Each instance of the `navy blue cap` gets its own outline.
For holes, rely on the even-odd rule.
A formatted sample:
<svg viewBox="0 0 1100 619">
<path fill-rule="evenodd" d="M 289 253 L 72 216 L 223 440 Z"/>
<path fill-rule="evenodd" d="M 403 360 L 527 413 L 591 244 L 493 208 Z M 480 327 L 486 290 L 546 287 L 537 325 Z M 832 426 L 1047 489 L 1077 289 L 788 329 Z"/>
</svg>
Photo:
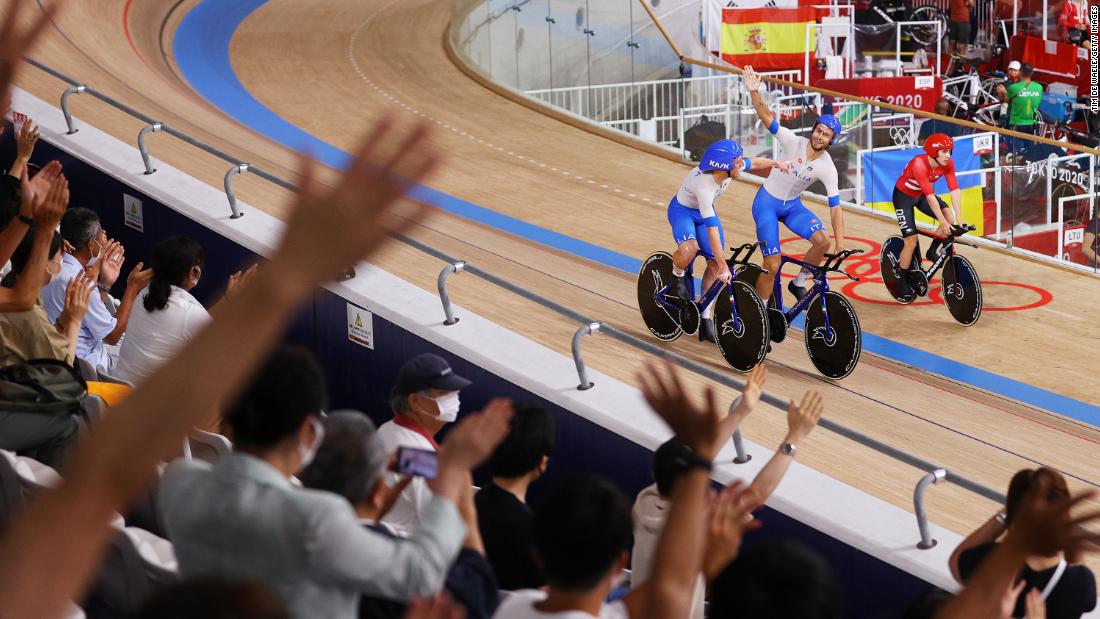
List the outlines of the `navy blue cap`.
<svg viewBox="0 0 1100 619">
<path fill-rule="evenodd" d="M 392 391 L 393 395 L 407 395 L 431 389 L 447 391 L 458 391 L 470 385 L 472 382 L 454 373 L 447 361 L 440 356 L 430 353 L 423 353 L 408 360 L 402 367 Z"/>
</svg>

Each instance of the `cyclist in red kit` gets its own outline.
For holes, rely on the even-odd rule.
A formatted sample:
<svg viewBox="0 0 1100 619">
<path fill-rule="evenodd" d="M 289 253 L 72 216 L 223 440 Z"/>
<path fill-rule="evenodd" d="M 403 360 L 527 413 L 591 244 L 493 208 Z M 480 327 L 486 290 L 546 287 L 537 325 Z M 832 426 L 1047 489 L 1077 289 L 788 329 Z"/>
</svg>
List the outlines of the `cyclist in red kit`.
<svg viewBox="0 0 1100 619">
<path fill-rule="evenodd" d="M 904 242 L 904 246 L 899 257 L 899 266 L 905 274 L 902 278 L 903 283 L 912 288 L 920 275 L 910 270 L 913 254 L 917 247 L 915 209 L 938 221 L 937 235 L 947 237 L 950 233 L 950 225 L 956 224 L 956 211 L 961 212 L 961 193 L 956 179 L 954 163 L 951 159 L 953 140 L 944 133 L 932 134 L 924 143 L 924 153 L 914 157 L 908 164 L 895 186 L 892 199 Z M 941 177 L 945 176 L 954 210 L 936 194 L 932 185 Z M 937 239 L 929 248 L 927 257 L 933 261 L 940 243 Z"/>
</svg>

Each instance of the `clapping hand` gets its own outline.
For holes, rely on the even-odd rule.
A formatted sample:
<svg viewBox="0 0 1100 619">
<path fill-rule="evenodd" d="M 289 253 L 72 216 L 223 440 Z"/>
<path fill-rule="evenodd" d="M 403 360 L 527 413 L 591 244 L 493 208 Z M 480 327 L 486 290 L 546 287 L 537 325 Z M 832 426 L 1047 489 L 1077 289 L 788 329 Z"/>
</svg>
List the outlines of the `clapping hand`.
<svg viewBox="0 0 1100 619">
<path fill-rule="evenodd" d="M 727 415 L 718 404 L 714 388 L 709 386 L 704 390 L 704 401 L 698 405 L 685 391 L 678 371 L 671 361 L 666 359 L 664 364 L 668 377 L 664 376 L 655 364 L 649 364 L 646 371 L 637 376 L 644 397 L 657 414 L 670 426 L 676 436 L 698 456 L 708 461 L 713 461 L 723 445 L 729 440 L 736 428 L 737 419 L 732 415 Z"/>
</svg>

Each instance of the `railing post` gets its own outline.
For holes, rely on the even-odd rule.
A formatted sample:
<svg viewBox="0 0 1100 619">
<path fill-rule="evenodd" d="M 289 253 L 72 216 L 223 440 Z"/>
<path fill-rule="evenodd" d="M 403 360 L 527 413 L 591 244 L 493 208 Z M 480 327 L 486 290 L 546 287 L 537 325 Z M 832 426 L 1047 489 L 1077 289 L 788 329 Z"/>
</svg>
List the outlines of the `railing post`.
<svg viewBox="0 0 1100 619">
<path fill-rule="evenodd" d="M 81 85 L 71 86 L 62 93 L 60 105 L 68 128 L 67 135 L 71 135 L 77 133 L 78 129 L 74 127 L 72 116 L 69 110 L 68 100 L 71 95 L 85 92 L 87 88 L 86 85 L 80 84 Z"/>
<path fill-rule="evenodd" d="M 932 538 L 928 528 L 927 514 L 924 505 L 924 494 L 927 487 L 933 484 L 937 484 L 946 480 L 947 471 L 943 469 L 937 469 L 923 476 L 914 490 L 914 509 L 921 538 L 917 546 L 920 550 L 933 548 L 937 544 L 936 540 Z"/>
<path fill-rule="evenodd" d="M 444 310 L 446 319 L 442 324 L 449 326 L 458 322 L 460 319 L 454 316 L 448 293 L 446 287 L 446 279 L 453 273 L 462 272 L 467 264 L 463 261 L 458 261 L 445 266 L 438 276 L 437 281 L 438 294 Z"/>
<path fill-rule="evenodd" d="M 238 174 L 247 172 L 250 167 L 249 163 L 241 163 L 228 170 L 225 175 L 224 180 L 224 189 L 232 212 L 231 219 L 236 219 L 242 217 L 243 213 L 238 210 L 236 198 L 232 188 L 232 178 Z"/>
<path fill-rule="evenodd" d="M 572 340 L 572 353 L 580 382 L 577 389 L 581 391 L 587 390 L 593 387 L 595 384 L 588 379 L 586 367 L 583 360 L 581 352 L 581 343 L 584 336 L 591 334 L 597 333 L 601 327 L 601 323 L 597 321 L 583 325 L 575 333 Z"/>
<path fill-rule="evenodd" d="M 146 138 L 149 133 L 160 132 L 163 128 L 163 124 L 159 122 L 155 122 L 146 126 L 141 129 L 138 136 L 138 146 L 145 168 L 144 175 L 151 175 L 157 171 L 153 167 L 146 143 Z"/>
</svg>

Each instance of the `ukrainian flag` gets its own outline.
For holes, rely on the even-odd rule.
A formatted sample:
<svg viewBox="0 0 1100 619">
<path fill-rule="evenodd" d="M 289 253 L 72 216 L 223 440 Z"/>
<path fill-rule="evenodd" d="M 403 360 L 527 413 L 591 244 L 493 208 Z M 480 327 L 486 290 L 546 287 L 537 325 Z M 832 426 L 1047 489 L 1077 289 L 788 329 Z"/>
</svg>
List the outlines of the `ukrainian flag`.
<svg viewBox="0 0 1100 619">
<path fill-rule="evenodd" d="M 865 205 L 875 211 L 895 215 L 895 210 L 892 201 L 893 189 L 908 163 L 916 156 L 923 153 L 923 148 L 915 148 L 884 151 L 868 151 L 861 153 L 861 160 L 863 180 L 863 197 Z M 983 236 L 984 207 L 981 182 L 982 174 L 956 176 L 962 195 L 962 221 L 976 227 L 975 235 Z M 974 153 L 973 135 L 954 138 L 955 144 L 952 153 L 957 175 L 969 170 L 981 169 L 981 157 Z M 951 206 L 949 193 L 945 179 L 941 178 L 934 185 L 935 192 Z M 932 225 L 933 219 L 917 211 L 916 216 L 918 222 Z"/>
</svg>

